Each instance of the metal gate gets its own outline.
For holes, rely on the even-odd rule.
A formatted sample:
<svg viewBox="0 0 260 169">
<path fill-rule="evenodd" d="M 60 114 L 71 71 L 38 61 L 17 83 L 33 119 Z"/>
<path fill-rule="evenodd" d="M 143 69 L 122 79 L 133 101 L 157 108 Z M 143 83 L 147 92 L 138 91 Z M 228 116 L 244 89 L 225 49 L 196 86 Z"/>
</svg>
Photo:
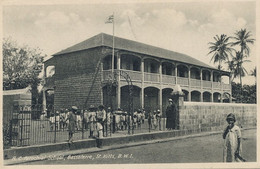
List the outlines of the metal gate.
<svg viewBox="0 0 260 169">
<path fill-rule="evenodd" d="M 11 136 L 10 141 L 11 139 L 11 146 L 25 146 L 29 145 L 30 134 L 30 130 L 31 112 L 31 107 L 29 106 L 14 106 L 11 123 Z"/>
</svg>

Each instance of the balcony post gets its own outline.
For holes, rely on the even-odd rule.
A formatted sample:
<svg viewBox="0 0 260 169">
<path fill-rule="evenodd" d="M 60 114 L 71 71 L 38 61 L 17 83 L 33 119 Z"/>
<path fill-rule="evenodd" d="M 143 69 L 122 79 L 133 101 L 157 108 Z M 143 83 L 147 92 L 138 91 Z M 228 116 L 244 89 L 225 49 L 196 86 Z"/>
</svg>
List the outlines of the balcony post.
<svg viewBox="0 0 260 169">
<path fill-rule="evenodd" d="M 202 74 L 202 69 L 200 69 L 200 85 L 201 89 L 200 87 L 201 91 L 201 99 L 200 99 L 202 103 L 203 101 L 203 87 Z"/>
<path fill-rule="evenodd" d="M 43 113 L 46 109 L 46 96 L 45 89 L 44 85 L 46 85 L 46 68 L 44 64 L 44 69 L 43 80 L 43 84 L 44 84 L 42 89 L 43 93 L 43 101 L 42 105 L 43 103 L 42 107 L 43 111 L 42 109 Z"/>
<path fill-rule="evenodd" d="M 144 60 L 142 57 L 141 62 L 141 72 L 142 76 L 141 87 L 141 107 L 144 108 Z"/>
<path fill-rule="evenodd" d="M 119 53 L 117 53 L 117 68 L 118 74 L 117 79 L 118 77 L 117 82 L 118 82 L 117 91 L 117 107 L 121 107 L 121 85 L 120 81 L 121 79 L 120 74 L 120 70 L 121 60 L 120 62 L 121 59 Z"/>
<path fill-rule="evenodd" d="M 220 73 L 220 81 L 221 93 L 220 102 L 223 103 L 223 90 L 222 77 L 222 73 Z"/>
<path fill-rule="evenodd" d="M 159 108 L 162 113 L 162 88 L 160 86 L 159 93 Z"/>
<path fill-rule="evenodd" d="M 175 63 L 175 75 L 176 81 L 175 79 L 175 84 L 178 84 L 177 80 L 179 79 L 177 78 L 178 76 L 177 72 L 178 74 L 177 67 L 177 63 Z"/>
<path fill-rule="evenodd" d="M 162 111 L 162 62 L 160 62 L 159 69 L 160 84 L 159 95 L 159 107 L 161 113 Z"/>
<path fill-rule="evenodd" d="M 188 68 L 188 84 L 189 92 L 188 97 L 188 101 L 191 102 L 191 77 L 190 79 L 191 75 L 191 70 L 189 69 L 191 69 L 189 65 Z"/>
<path fill-rule="evenodd" d="M 229 81 L 230 91 L 230 95 L 229 102 L 232 103 L 232 84 L 231 77 L 232 79 L 231 74 L 229 74 Z"/>
<path fill-rule="evenodd" d="M 210 78 L 211 82 L 211 94 L 212 92 L 211 97 L 211 101 L 214 102 L 214 97 L 213 93 L 214 95 L 213 88 L 213 74 L 214 76 L 213 70 L 209 71 L 211 72 L 211 78 L 210 76 L 211 80 Z"/>
</svg>

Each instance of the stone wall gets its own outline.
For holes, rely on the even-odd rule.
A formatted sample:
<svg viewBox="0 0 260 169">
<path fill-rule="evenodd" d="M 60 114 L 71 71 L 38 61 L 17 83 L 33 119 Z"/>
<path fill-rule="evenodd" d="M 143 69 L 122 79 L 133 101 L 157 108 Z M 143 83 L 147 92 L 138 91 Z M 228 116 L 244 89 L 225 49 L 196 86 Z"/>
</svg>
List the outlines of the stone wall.
<svg viewBox="0 0 260 169">
<path fill-rule="evenodd" d="M 245 104 L 223 103 L 214 103 L 192 102 L 184 102 L 183 106 L 180 107 L 180 129 L 195 130 L 212 130 L 214 131 L 219 130 L 223 130 L 227 124 L 226 120 L 226 116 L 230 113 L 235 114 L 236 118 L 236 124 L 242 128 L 252 127 L 256 127 L 257 121 L 257 108 L 256 104 Z"/>
</svg>

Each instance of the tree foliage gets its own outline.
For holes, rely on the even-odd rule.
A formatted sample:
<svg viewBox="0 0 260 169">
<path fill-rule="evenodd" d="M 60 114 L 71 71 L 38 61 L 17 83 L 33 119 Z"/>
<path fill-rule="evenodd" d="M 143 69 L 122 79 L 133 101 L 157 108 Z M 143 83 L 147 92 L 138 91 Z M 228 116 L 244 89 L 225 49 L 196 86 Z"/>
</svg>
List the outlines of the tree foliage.
<svg viewBox="0 0 260 169">
<path fill-rule="evenodd" d="M 42 70 L 44 57 L 47 55 L 43 55 L 41 50 L 39 48 L 35 48 L 33 49 L 27 46 L 20 47 L 15 41 L 10 38 L 8 38 L 3 40 L 3 89 L 6 90 L 17 89 L 21 89 L 26 87 L 31 84 L 32 88 L 33 88 L 39 84 L 40 80 L 39 75 Z"/>
<path fill-rule="evenodd" d="M 212 55 L 211 61 L 213 60 L 214 63 L 219 63 L 218 68 L 219 70 L 222 69 L 221 63 L 224 61 L 228 61 L 229 59 L 229 55 L 233 54 L 232 53 L 231 43 L 227 41 L 229 41 L 229 37 L 226 36 L 228 35 L 223 34 L 219 36 L 217 34 L 214 38 L 215 41 L 213 42 L 209 42 L 210 48 L 209 46 L 210 52 L 207 54 L 212 54 L 213 52 L 213 57 Z"/>
<path fill-rule="evenodd" d="M 232 83 L 232 97 L 236 99 L 236 102 L 241 103 L 253 103 L 255 104 L 257 100 L 255 99 L 257 98 L 256 93 L 256 84 L 252 85 L 243 85 L 242 89 L 241 86 L 241 84 L 233 82 Z M 240 91 L 242 91 L 242 95 L 241 93 Z"/>
</svg>

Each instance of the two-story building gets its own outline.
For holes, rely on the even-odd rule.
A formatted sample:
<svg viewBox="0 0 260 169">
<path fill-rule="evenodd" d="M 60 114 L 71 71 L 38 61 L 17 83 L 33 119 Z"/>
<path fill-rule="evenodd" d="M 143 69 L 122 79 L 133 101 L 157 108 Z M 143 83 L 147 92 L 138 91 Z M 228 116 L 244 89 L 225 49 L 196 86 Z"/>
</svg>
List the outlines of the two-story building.
<svg viewBox="0 0 260 169">
<path fill-rule="evenodd" d="M 231 98 L 231 92 L 230 73 L 225 71 L 221 71 L 187 55 L 134 41 L 116 37 L 114 37 L 114 72 L 120 72 L 130 77 L 133 87 L 133 102 L 134 108 L 144 108 L 150 110 L 159 109 L 164 110 L 167 104 L 167 101 L 175 85 L 180 85 L 185 95 L 185 101 L 200 102 L 223 102 L 223 98 Z M 112 104 L 113 108 L 120 107 L 127 110 L 129 97 L 128 80 L 123 76 L 115 76 L 116 84 L 112 88 L 108 86 L 108 81 L 111 81 L 112 64 L 112 54 L 113 36 L 102 33 L 95 36 L 68 48 L 57 53 L 51 58 L 44 63 L 44 72 L 45 81 L 44 90 L 54 90 L 54 106 L 56 109 L 65 108 L 75 105 L 81 108 L 85 108 L 92 104 L 96 105 L 103 104 L 106 106 Z M 55 74 L 50 77 L 47 74 L 49 68 L 55 69 Z M 221 80 L 225 78 L 226 84 Z M 112 96 L 107 93 L 112 93 Z"/>
</svg>

